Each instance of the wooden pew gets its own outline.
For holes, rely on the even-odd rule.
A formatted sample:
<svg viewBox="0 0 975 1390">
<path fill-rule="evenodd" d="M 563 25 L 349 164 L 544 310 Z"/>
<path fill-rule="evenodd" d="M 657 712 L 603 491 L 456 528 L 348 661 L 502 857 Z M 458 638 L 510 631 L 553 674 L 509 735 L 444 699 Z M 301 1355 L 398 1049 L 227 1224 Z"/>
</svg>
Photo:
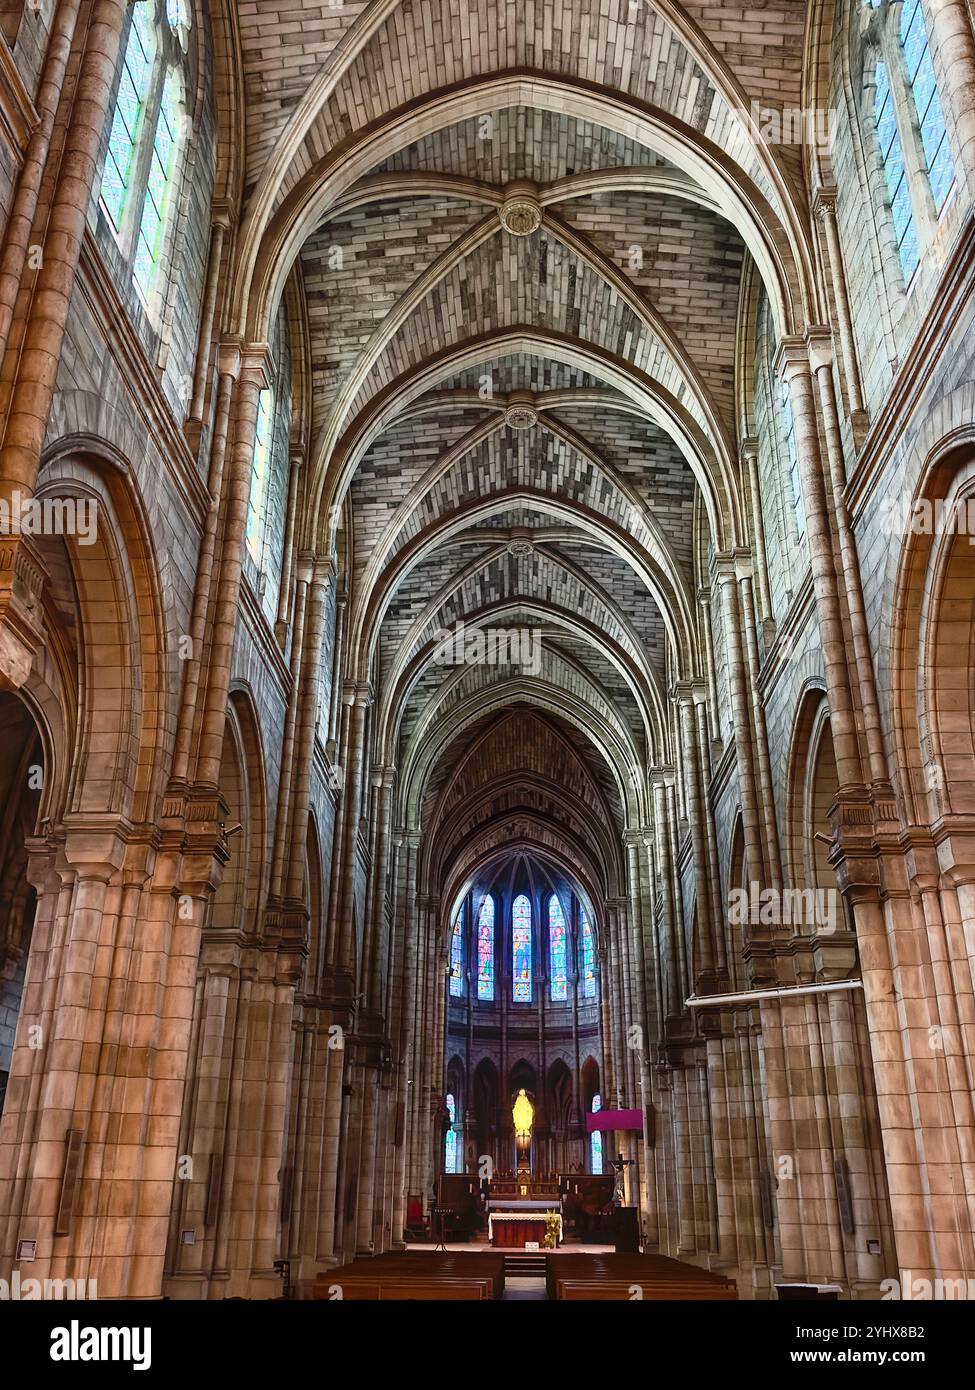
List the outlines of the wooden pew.
<svg viewBox="0 0 975 1390">
<path fill-rule="evenodd" d="M 644 1301 L 675 1300 L 720 1300 L 737 1299 L 737 1286 L 726 1277 L 659 1255 L 634 1255 L 603 1252 L 593 1254 L 573 1253 L 548 1256 L 546 1281 L 548 1297 L 556 1300 L 593 1299 L 632 1300 L 637 1287 Z"/>
<path fill-rule="evenodd" d="M 319 1274 L 313 1286 L 313 1298 L 336 1301 L 334 1290 L 340 1289 L 342 1301 L 480 1300 L 501 1299 L 504 1289 L 504 1257 L 487 1252 L 448 1252 L 406 1251 L 354 1260 L 348 1264 Z"/>
</svg>

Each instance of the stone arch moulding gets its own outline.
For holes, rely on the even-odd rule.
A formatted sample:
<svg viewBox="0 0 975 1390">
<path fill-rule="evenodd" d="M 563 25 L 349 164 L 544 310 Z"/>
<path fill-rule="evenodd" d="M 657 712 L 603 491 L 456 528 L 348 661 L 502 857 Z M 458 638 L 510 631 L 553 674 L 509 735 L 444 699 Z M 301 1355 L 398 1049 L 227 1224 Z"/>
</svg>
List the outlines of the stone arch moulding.
<svg viewBox="0 0 975 1390">
<path fill-rule="evenodd" d="M 148 517 L 127 465 L 90 440 L 61 441 L 43 460 L 35 491 L 37 499 L 70 499 L 87 505 L 94 524 L 92 539 L 72 534 L 64 538 L 78 609 L 81 692 L 78 732 L 66 802 L 69 811 L 121 813 L 137 825 L 153 817 L 162 797 L 168 760 L 159 756 L 159 747 L 171 752 L 172 731 L 166 718 L 172 685 L 157 557 Z"/>
</svg>

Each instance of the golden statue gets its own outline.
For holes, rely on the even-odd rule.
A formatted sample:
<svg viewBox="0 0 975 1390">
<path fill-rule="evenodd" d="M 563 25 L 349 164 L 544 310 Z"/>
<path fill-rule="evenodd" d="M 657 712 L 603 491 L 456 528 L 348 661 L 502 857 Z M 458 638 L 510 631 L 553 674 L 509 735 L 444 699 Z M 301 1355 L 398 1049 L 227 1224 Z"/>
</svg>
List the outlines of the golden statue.
<svg viewBox="0 0 975 1390">
<path fill-rule="evenodd" d="M 520 1089 L 513 1105 L 512 1114 L 516 1138 L 530 1140 L 534 1114 L 534 1108 L 524 1089 Z"/>
<path fill-rule="evenodd" d="M 518 1093 L 512 1109 L 512 1116 L 515 1134 L 517 1157 L 517 1176 L 520 1186 L 520 1196 L 527 1196 L 531 1167 L 531 1135 L 534 1113 L 534 1108 L 523 1087 Z"/>
</svg>

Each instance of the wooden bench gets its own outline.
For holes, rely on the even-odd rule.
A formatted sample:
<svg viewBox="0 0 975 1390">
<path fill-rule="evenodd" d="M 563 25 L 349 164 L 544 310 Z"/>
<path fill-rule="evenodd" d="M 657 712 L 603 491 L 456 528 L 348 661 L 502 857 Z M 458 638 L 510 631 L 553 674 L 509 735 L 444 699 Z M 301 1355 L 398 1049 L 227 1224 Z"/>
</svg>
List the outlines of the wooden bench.
<svg viewBox="0 0 975 1390">
<path fill-rule="evenodd" d="M 736 1283 L 722 1276 L 664 1256 L 619 1254 L 609 1252 L 593 1254 L 571 1253 L 548 1256 L 546 1268 L 546 1285 L 549 1298 L 556 1300 L 586 1299 L 633 1300 L 637 1288 L 643 1301 L 680 1300 L 733 1300 L 738 1298 Z"/>
<path fill-rule="evenodd" d="M 480 1300 L 501 1299 L 504 1289 L 504 1257 L 487 1252 L 447 1252 L 405 1251 L 354 1260 L 348 1264 L 319 1274 L 313 1286 L 313 1298 L 337 1301 L 335 1290 L 341 1290 L 341 1301 Z"/>
</svg>

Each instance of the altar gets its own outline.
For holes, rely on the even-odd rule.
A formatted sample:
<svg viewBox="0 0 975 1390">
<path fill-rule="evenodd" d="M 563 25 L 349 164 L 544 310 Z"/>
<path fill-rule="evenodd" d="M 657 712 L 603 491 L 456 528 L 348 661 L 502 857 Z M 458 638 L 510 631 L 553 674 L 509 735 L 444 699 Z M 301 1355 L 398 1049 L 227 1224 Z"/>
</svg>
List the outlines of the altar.
<svg viewBox="0 0 975 1390">
<path fill-rule="evenodd" d="M 557 1243 L 561 1243 L 563 1234 L 561 1213 L 545 1210 L 531 1210 L 524 1206 L 518 1210 L 492 1211 L 488 1218 L 488 1233 L 491 1244 L 497 1248 L 522 1248 L 529 1242 L 536 1242 L 543 1249 L 547 1220 L 551 1213 L 557 1218 Z"/>
</svg>

